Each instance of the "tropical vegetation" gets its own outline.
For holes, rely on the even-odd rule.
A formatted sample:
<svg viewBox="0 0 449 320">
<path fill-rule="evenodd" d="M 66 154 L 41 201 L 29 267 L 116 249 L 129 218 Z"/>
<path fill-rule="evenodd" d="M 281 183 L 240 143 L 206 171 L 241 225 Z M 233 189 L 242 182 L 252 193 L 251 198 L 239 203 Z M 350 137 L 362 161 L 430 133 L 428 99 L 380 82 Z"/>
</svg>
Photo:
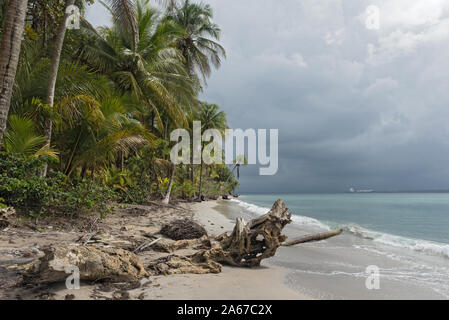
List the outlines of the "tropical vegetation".
<svg viewBox="0 0 449 320">
<path fill-rule="evenodd" d="M 230 194 L 239 186 L 232 172 L 226 165 L 191 164 L 175 165 L 170 161 L 170 132 L 177 128 L 191 129 L 194 121 L 202 121 L 202 131 L 213 128 L 223 132 L 227 128 L 226 115 L 217 105 L 200 100 L 200 95 L 213 68 L 218 68 L 226 52 L 219 42 L 221 29 L 213 22 L 213 12 L 211 6 L 190 1 L 110 0 L 100 1 L 109 11 L 112 17 L 110 26 L 95 28 L 84 17 L 85 8 L 95 0 L 2 0 L 0 6 L 0 151 L 0 200 L 34 217 L 49 213 L 76 214 L 95 211 L 106 215 L 116 202 L 143 204 L 158 199 L 168 203 L 174 199 L 197 200 Z M 81 13 L 79 30 L 67 28 L 67 20 L 71 12 L 67 9 L 74 4 L 79 7 Z"/>
</svg>

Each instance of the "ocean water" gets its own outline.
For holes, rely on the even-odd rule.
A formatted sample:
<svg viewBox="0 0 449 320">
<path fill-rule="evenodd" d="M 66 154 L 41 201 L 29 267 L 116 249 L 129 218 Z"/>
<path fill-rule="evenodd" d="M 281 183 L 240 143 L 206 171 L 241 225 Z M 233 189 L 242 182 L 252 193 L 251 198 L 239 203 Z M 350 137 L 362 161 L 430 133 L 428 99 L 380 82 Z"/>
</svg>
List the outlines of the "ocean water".
<svg viewBox="0 0 449 320">
<path fill-rule="evenodd" d="M 331 229 L 342 228 L 358 236 L 392 245 L 409 247 L 413 249 L 432 252 L 445 256 L 449 258 L 449 194 L 443 193 L 387 193 L 349 194 L 324 194 L 250 195 L 242 196 L 239 200 L 246 203 L 247 208 L 257 213 L 266 212 L 276 199 L 282 198 L 292 213 L 294 223 L 318 227 L 324 229 Z"/>
<path fill-rule="evenodd" d="M 343 235 L 319 242 L 310 243 L 281 249 L 270 263 L 290 269 L 289 279 L 290 285 L 302 292 L 318 298 L 343 299 L 449 299 L 449 194 L 441 193 L 370 193 L 368 194 L 330 194 L 244 195 L 229 202 L 225 211 L 232 212 L 232 217 L 241 216 L 248 218 L 267 213 L 276 199 L 282 198 L 292 214 L 293 223 L 288 226 L 286 233 L 290 238 L 305 234 L 340 228 L 344 229 Z M 367 275 L 366 268 L 372 264 L 380 268 L 381 290 L 368 290 L 365 283 Z"/>
</svg>

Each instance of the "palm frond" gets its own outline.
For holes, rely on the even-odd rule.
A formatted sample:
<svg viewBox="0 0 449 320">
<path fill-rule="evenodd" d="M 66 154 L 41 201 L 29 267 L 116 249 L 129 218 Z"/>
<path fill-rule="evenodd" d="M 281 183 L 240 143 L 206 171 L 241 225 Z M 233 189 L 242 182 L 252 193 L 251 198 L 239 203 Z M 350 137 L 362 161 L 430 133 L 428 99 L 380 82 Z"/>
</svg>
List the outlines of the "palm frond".
<svg viewBox="0 0 449 320">
<path fill-rule="evenodd" d="M 139 39 L 137 22 L 136 9 L 136 4 L 134 0 L 106 0 L 113 14 L 114 24 L 120 28 L 125 36 L 129 37 L 132 41 L 132 50 L 136 52 Z"/>
<path fill-rule="evenodd" d="M 33 157 L 48 156 L 57 159 L 57 152 L 45 146 L 41 146 L 46 142 L 46 136 L 36 135 L 34 124 L 32 119 L 15 115 L 11 115 L 8 121 L 8 129 L 4 136 L 4 142 L 5 150 L 9 153 L 15 154 L 22 157 Z"/>
</svg>

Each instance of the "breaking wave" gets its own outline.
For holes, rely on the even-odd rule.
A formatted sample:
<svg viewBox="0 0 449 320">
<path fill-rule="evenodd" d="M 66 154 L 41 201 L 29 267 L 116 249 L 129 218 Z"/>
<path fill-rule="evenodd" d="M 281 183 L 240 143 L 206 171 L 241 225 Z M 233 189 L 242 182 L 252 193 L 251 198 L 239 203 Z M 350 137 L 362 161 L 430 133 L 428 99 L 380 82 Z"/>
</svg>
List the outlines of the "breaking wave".
<svg viewBox="0 0 449 320">
<path fill-rule="evenodd" d="M 407 249 L 432 255 L 442 256 L 449 259 L 449 245 L 447 244 L 424 240 L 418 239 L 414 239 L 385 233 L 369 230 L 357 225 L 340 225 L 332 223 L 332 228 L 331 225 L 310 217 L 292 214 L 292 221 L 297 225 L 313 227 L 325 230 L 331 230 L 333 228 L 342 228 L 347 233 L 360 238 L 369 240 L 384 245 Z M 261 215 L 266 213 L 271 209 L 267 207 L 263 207 L 236 199 L 231 200 L 236 203 L 244 209 L 249 212 L 256 215 Z"/>
<path fill-rule="evenodd" d="M 384 233 L 370 230 L 364 228 L 356 225 L 351 225 L 349 226 L 344 226 L 343 230 L 353 235 L 364 239 L 368 239 L 381 244 L 400 248 L 404 248 L 419 252 L 426 253 L 426 254 L 442 256 L 449 259 L 449 245 L 447 244 L 430 241 L 427 240 L 415 239 Z"/>
</svg>

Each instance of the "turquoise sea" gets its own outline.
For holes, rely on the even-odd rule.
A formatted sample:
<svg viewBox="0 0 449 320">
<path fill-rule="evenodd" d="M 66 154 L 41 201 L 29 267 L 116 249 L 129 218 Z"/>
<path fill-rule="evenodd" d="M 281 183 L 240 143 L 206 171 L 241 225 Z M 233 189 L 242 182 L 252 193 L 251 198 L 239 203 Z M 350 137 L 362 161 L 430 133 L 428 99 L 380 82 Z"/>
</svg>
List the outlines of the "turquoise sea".
<svg viewBox="0 0 449 320">
<path fill-rule="evenodd" d="M 449 243 L 449 194 L 444 193 L 349 193 L 347 194 L 296 194 L 244 195 L 238 200 L 264 208 L 269 208 L 277 198 L 282 198 L 285 202 L 294 216 L 294 221 L 300 224 L 307 224 L 329 228 L 345 228 L 354 232 L 360 232 L 362 236 L 379 236 L 384 235 L 398 236 L 411 239 L 431 241 L 444 245 Z M 253 207 L 253 210 L 266 211 Z"/>
<path fill-rule="evenodd" d="M 319 242 L 305 244 L 287 248 L 282 248 L 270 262 L 291 270 L 289 277 L 290 285 L 314 297 L 337 299 L 449 299 L 449 193 L 344 193 L 338 194 L 248 194 L 232 200 L 226 205 L 221 206 L 223 212 L 228 212 L 230 217 L 242 216 L 247 219 L 267 213 L 276 199 L 283 199 L 292 215 L 292 222 L 285 231 L 289 238 L 340 228 L 344 230 L 343 235 Z M 367 275 L 366 268 L 371 265 L 377 266 L 380 270 L 381 278 L 381 290 L 367 290 L 365 283 Z"/>
</svg>

